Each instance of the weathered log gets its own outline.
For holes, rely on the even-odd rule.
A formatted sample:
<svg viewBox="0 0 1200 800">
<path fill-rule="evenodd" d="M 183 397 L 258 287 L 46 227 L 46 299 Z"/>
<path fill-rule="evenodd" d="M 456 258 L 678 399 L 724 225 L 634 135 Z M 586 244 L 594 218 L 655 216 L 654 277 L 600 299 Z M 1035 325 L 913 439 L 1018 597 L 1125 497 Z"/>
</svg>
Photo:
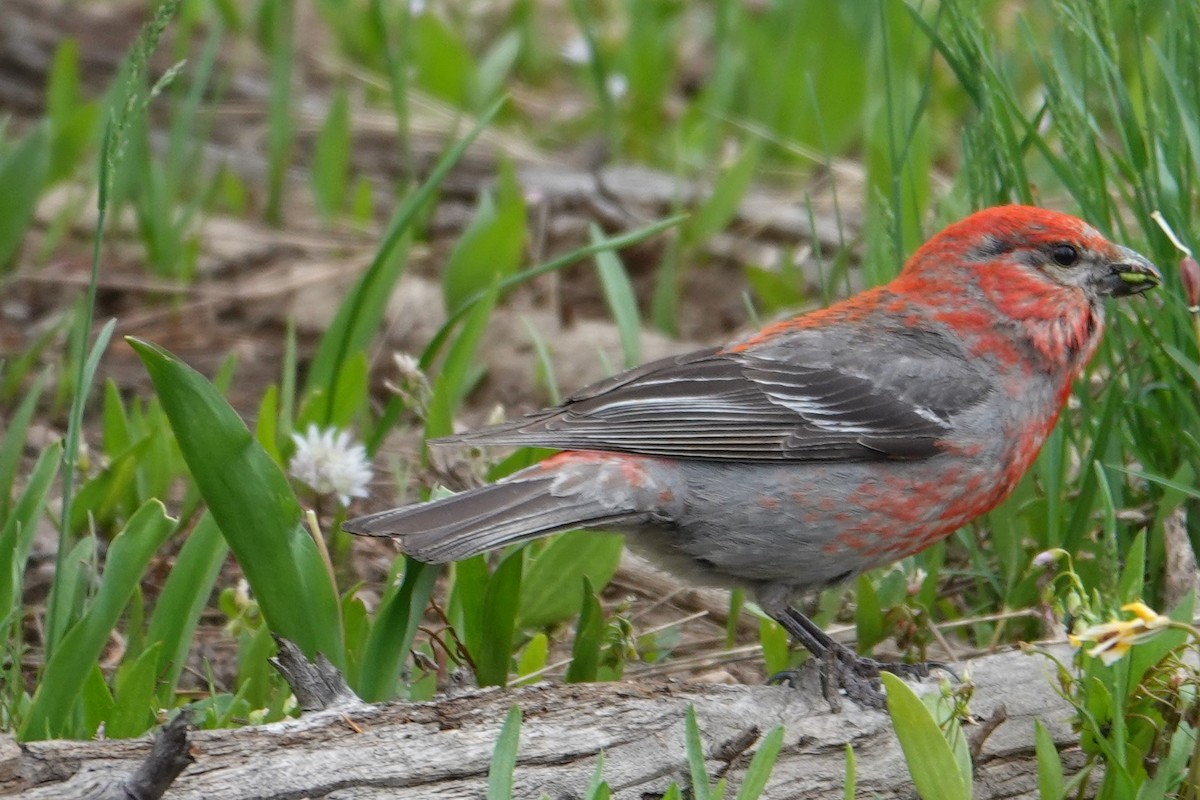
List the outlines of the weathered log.
<svg viewBox="0 0 1200 800">
<path fill-rule="evenodd" d="M 179 777 L 166 796 L 183 799 L 334 797 L 339 798 L 475 798 L 484 796 L 492 751 L 505 714 L 515 704 L 524 713 L 514 791 L 516 797 L 579 797 L 604 753 L 604 776 L 618 798 L 655 797 L 672 781 L 688 785 L 683 722 L 687 706 L 695 706 L 711 775 L 725 774 L 736 787 L 760 739 L 777 724 L 785 727 L 784 744 L 765 795 L 773 799 L 839 797 L 845 780 L 845 746 L 854 746 L 860 795 L 884 798 L 916 797 L 888 716 L 846 703 L 843 713 L 833 714 L 818 692 L 766 686 L 618 683 L 612 684 L 540 685 L 513 690 L 483 690 L 427 703 L 392 703 L 336 708 L 265 726 L 192 733 L 193 763 Z M 1070 727 L 1072 709 L 1052 689 L 1050 663 L 1043 657 L 1012 652 L 980 658 L 964 666 L 976 688 L 971 710 L 987 719 L 1003 704 L 1008 717 L 982 742 L 975 765 L 975 798 L 1036 798 L 1033 721 L 1040 718 L 1057 742 L 1068 772 L 1076 771 L 1084 762 Z M 0 738 L 0 793 L 23 791 L 26 798 L 80 798 L 133 772 L 152 748 L 149 737 L 138 740 L 18 743 Z"/>
</svg>

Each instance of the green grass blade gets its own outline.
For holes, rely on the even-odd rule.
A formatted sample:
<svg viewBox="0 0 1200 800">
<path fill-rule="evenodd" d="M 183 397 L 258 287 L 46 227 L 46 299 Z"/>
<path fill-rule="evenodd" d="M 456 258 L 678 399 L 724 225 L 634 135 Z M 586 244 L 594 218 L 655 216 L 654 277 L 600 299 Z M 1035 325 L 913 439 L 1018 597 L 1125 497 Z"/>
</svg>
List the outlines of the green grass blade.
<svg viewBox="0 0 1200 800">
<path fill-rule="evenodd" d="M 490 107 L 467 134 L 443 155 L 422 185 L 398 207 L 392 217 L 371 265 L 348 294 L 318 346 L 308 373 L 305 394 L 311 394 L 314 389 L 324 389 L 330 397 L 330 406 L 335 402 L 338 391 L 334 381 L 346 359 L 355 352 L 365 349 L 377 330 L 393 288 L 404 266 L 404 259 L 398 257 L 400 245 L 416 216 L 436 192 L 441 183 L 469 146 L 490 123 L 502 106 L 504 100 L 499 100 Z"/>
<path fill-rule="evenodd" d="M 676 225 L 686 219 L 686 215 L 676 215 L 620 235 L 607 238 L 601 242 L 590 244 L 554 258 L 542 264 L 503 279 L 499 283 L 499 290 L 505 291 L 532 279 L 566 267 L 576 262 L 593 256 L 605 250 L 616 250 L 639 242 Z M 421 368 L 427 370 L 438 355 L 456 324 L 478 303 L 488 296 L 488 291 L 479 291 L 450 316 L 434 336 L 421 356 Z"/>
<path fill-rule="evenodd" d="M 604 752 L 600 751 L 597 756 L 597 761 L 595 770 L 584 793 L 585 800 L 608 800 L 611 794 L 611 790 L 607 783 L 603 780 L 604 762 Z"/>
<path fill-rule="evenodd" d="M 521 722 L 522 718 L 520 709 L 514 705 L 508 712 L 495 746 L 488 776 L 487 800 L 510 800 L 513 796 L 513 777 L 518 753 Z"/>
<path fill-rule="evenodd" d="M 0 520 L 7 517 L 15 475 L 21 465 L 29 427 L 39 399 L 45 386 L 48 374 L 43 372 L 34 382 L 17 407 L 7 419 L 5 431 L 0 439 Z"/>
<path fill-rule="evenodd" d="M 852 745 L 848 742 L 845 746 L 846 778 L 844 786 L 844 800 L 855 800 L 856 796 L 856 774 L 857 772 L 856 759 Z"/>
<path fill-rule="evenodd" d="M 476 377 L 474 355 L 485 332 L 490 315 L 498 296 L 498 289 L 495 284 L 484 301 L 472 304 L 471 309 L 432 386 L 426 421 L 425 436 L 426 440 L 447 435 L 453 432 L 453 418 L 460 404 Z"/>
<path fill-rule="evenodd" d="M 126 526 L 113 540 L 108 550 L 100 586 L 82 616 L 63 636 L 61 643 L 47 663 L 27 717 L 20 728 L 19 738 L 27 740 L 79 735 L 73 720 L 78 712 L 79 695 L 75 689 L 82 685 L 88 673 L 93 667 L 154 554 L 175 528 L 175 521 L 167 516 L 161 502 L 153 500 L 143 505 L 130 519 Z"/>
<path fill-rule="evenodd" d="M 785 731 L 782 726 L 776 726 L 761 741 L 747 770 L 742 783 L 736 796 L 736 800 L 756 800 L 762 795 L 772 771 L 782 745 Z"/>
<path fill-rule="evenodd" d="M 641 362 L 641 322 L 635 293 L 629 278 L 615 252 L 607 249 L 595 254 L 596 264 L 604 294 L 618 329 L 626 367 L 633 367 Z M 600 244 L 605 237 L 597 225 L 591 224 L 590 229 L 592 244 Z"/>
<path fill-rule="evenodd" d="M 72 492 L 75 479 L 75 469 L 80 446 L 84 406 L 101 357 L 107 346 L 115 326 L 115 320 L 110 320 L 100 331 L 86 358 L 82 360 L 74 377 L 76 383 L 68 419 L 68 426 L 63 461 L 63 493 L 61 519 L 69 522 L 72 518 L 73 499 Z M 46 642 L 47 657 L 51 656 L 59 640 L 71 622 L 70 605 L 60 602 L 59 584 L 56 580 L 51 589 L 46 616 L 47 637 Z M 92 316 L 91 311 L 92 296 L 77 325 L 74 336 L 79 349 L 83 351 Z M 72 542 L 71 537 L 63 533 L 56 555 L 56 575 L 64 571 L 63 559 Z M 94 288 L 99 274 L 94 271 L 90 285 Z"/>
<path fill-rule="evenodd" d="M 398 590 L 385 595 L 371 625 L 363 655 L 360 684 L 356 689 L 360 697 L 369 702 L 377 702 L 389 699 L 393 696 L 393 688 L 402 670 L 416 632 L 440 571 L 438 567 L 406 558 L 404 575 Z"/>
<path fill-rule="evenodd" d="M 685 718 L 685 734 L 686 750 L 691 782 L 691 793 L 693 800 L 712 800 L 712 792 L 707 773 L 705 754 L 697 722 L 694 706 L 689 705 Z"/>
<path fill-rule="evenodd" d="M 742 199 L 749 187 L 757 166 L 760 147 L 752 142 L 719 177 L 710 195 L 698 209 L 685 228 L 684 241 L 689 245 L 705 241 L 725 228 L 735 217 Z"/>
<path fill-rule="evenodd" d="M 61 445 L 55 445 L 44 450 L 38 459 L 21 494 L 11 509 L 3 518 L 4 525 L 0 529 L 0 627 L 20 620 L 23 597 L 22 577 L 26 570 L 26 564 L 37 528 L 37 523 L 45 508 L 55 475 L 60 465 L 62 452 Z"/>
<path fill-rule="evenodd" d="M 170 707 L 174 698 L 174 691 L 184 666 L 194 633 L 228 552 L 228 547 L 211 513 L 205 513 L 184 543 L 164 584 L 149 622 L 146 639 L 152 645 L 161 644 L 155 670 L 159 678 L 158 697 L 161 707 Z"/>
</svg>

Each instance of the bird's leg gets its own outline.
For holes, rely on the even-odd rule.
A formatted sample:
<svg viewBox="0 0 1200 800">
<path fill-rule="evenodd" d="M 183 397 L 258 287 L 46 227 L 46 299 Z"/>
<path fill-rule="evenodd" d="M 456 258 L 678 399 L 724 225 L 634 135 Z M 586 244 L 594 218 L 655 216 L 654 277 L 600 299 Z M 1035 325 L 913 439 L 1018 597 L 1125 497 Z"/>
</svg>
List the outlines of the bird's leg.
<svg viewBox="0 0 1200 800">
<path fill-rule="evenodd" d="M 833 639 L 822 629 L 793 607 L 786 605 L 780 613 L 771 615 L 789 634 L 792 638 L 811 652 L 822 664 L 822 685 L 827 695 L 842 687 L 851 699 L 862 704 L 880 708 L 884 707 L 884 698 L 879 680 L 879 673 L 886 671 L 908 679 L 927 677 L 934 668 L 950 671 L 944 664 L 933 662 L 913 664 L 882 662 L 858 655 Z M 786 672 L 772 677 L 772 682 L 789 681 L 792 676 Z"/>
</svg>

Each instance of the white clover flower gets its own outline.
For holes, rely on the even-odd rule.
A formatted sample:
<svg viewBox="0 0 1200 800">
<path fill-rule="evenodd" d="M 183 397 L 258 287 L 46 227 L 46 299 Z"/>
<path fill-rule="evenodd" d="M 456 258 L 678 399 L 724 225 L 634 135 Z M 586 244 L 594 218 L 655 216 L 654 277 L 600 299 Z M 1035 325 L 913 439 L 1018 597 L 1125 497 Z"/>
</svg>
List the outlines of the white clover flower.
<svg viewBox="0 0 1200 800">
<path fill-rule="evenodd" d="M 332 428 L 321 429 L 311 423 L 303 435 L 297 434 L 291 435 L 297 447 L 289 465 L 289 473 L 319 495 L 336 494 L 341 504 L 346 507 L 352 497 L 366 497 L 368 485 L 373 474 L 363 445 L 352 440 L 349 433 Z"/>
</svg>

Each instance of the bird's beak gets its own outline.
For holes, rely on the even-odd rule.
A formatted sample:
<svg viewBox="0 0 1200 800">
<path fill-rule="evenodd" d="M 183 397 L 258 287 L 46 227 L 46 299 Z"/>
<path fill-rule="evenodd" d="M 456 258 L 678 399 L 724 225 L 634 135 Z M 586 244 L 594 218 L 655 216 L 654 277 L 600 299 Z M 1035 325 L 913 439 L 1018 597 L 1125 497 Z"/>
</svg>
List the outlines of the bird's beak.
<svg viewBox="0 0 1200 800">
<path fill-rule="evenodd" d="M 1102 280 L 1106 293 L 1115 297 L 1127 296 L 1142 293 L 1159 285 L 1162 281 L 1162 274 L 1149 260 L 1129 248 L 1115 244 L 1116 256 L 1109 265 L 1109 272 Z"/>
</svg>

